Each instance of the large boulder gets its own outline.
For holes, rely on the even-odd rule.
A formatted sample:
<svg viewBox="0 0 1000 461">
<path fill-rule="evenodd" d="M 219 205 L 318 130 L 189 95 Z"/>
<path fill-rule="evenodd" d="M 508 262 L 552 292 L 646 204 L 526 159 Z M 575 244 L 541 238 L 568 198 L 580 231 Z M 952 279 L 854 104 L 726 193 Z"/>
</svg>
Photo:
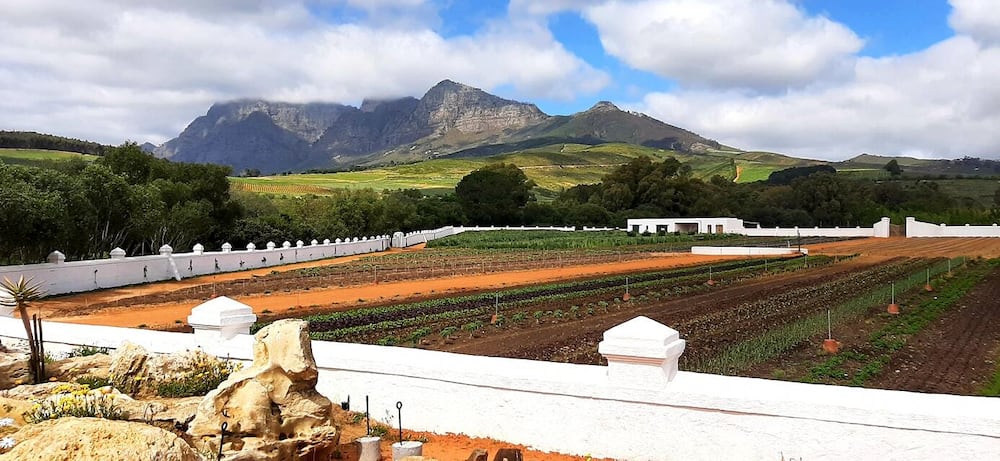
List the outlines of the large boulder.
<svg viewBox="0 0 1000 461">
<path fill-rule="evenodd" d="M 94 418 L 78 418 L 66 417 L 25 426 L 11 436 L 17 444 L 5 454 L 3 459 L 13 461 L 32 461 L 36 460 L 59 461 L 131 461 L 137 459 L 164 461 L 198 461 L 202 459 L 192 447 L 172 433 L 147 424 Z"/>
<path fill-rule="evenodd" d="M 56 361 L 46 365 L 46 374 L 51 379 L 53 378 L 58 381 L 71 382 L 83 376 L 90 376 L 100 378 L 107 378 L 109 374 L 110 358 L 108 354 L 99 353 L 91 355 L 71 357 Z"/>
<path fill-rule="evenodd" d="M 191 373 L 203 371 L 210 367 L 212 363 L 221 363 L 221 360 L 199 349 L 189 350 L 171 354 L 152 354 L 139 345 L 126 342 L 115 350 L 110 359 L 109 377 L 116 388 L 130 395 L 143 397 L 155 395 L 159 384 L 165 381 L 178 380 Z"/>
<path fill-rule="evenodd" d="M 251 459 L 249 452 L 257 452 L 256 456 L 274 456 L 259 459 L 291 459 L 331 452 L 336 448 L 339 437 L 332 420 L 332 402 L 315 390 L 318 372 L 312 351 L 306 321 L 293 319 L 279 320 L 255 334 L 254 357 L 251 367 L 233 373 L 216 389 L 205 396 L 187 432 L 209 449 L 216 448 L 222 425 L 226 425 L 226 449 L 245 451 L 240 456 L 226 459 Z"/>
<path fill-rule="evenodd" d="M 7 389 L 32 381 L 30 371 L 28 366 L 29 362 L 29 354 L 16 352 L 0 353 L 0 390 Z"/>
</svg>

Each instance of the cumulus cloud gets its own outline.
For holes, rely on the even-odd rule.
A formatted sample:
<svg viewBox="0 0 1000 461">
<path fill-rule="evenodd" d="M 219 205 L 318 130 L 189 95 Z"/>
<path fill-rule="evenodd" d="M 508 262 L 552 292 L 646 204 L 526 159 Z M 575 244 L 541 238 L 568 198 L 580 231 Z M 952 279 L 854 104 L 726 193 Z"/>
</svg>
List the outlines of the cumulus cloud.
<svg viewBox="0 0 1000 461">
<path fill-rule="evenodd" d="M 806 86 L 820 80 L 842 78 L 863 42 L 847 27 L 823 17 L 809 16 L 789 2 L 780 0 L 665 0 L 627 1 L 613 0 L 583 8 L 584 17 L 596 26 L 605 51 L 633 67 L 675 80 L 688 87 L 708 87 L 741 88 L 770 91 Z"/>
<path fill-rule="evenodd" d="M 434 31 L 432 24 L 359 21 L 332 24 L 316 16 L 313 3 L 270 0 L 180 1 L 176 2 L 104 0 L 83 3 L 52 0 L 7 0 L 0 23 L 0 127 L 50 132 L 112 143 L 128 139 L 161 142 L 174 136 L 213 102 L 244 97 L 262 97 L 296 102 L 319 101 L 357 103 L 366 96 L 419 95 L 440 79 L 449 78 L 486 89 L 509 88 L 517 98 L 569 98 L 600 89 L 608 83 L 608 77 L 565 49 L 543 25 L 528 21 L 497 21 L 471 35 L 446 38 Z M 414 0 L 379 0 L 391 8 L 427 8 L 425 2 Z"/>
<path fill-rule="evenodd" d="M 923 157 L 998 156 L 1000 143 L 995 135 L 995 127 L 1000 126 L 1000 88 L 994 83 L 1000 69 L 1000 49 L 985 47 L 968 37 L 957 36 L 920 52 L 904 56 L 859 59 L 855 66 L 855 78 L 842 84 L 819 89 L 808 88 L 777 95 L 764 95 L 733 91 L 713 92 L 692 90 L 649 94 L 635 108 L 668 121 L 682 121 L 691 129 L 737 147 L 773 151 L 811 158 L 841 160 L 865 152 Z"/>
<path fill-rule="evenodd" d="M 957 32 L 968 35 L 981 43 L 996 45 L 1000 44 L 1000 10 L 995 0 L 950 0 L 953 10 L 949 18 L 949 24 Z"/>
</svg>

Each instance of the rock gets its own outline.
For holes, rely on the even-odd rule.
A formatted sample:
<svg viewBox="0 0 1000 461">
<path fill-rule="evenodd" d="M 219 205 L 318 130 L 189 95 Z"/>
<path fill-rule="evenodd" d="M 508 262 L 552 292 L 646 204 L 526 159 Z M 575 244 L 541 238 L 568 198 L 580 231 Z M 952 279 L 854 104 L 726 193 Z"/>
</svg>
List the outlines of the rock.
<svg viewBox="0 0 1000 461">
<path fill-rule="evenodd" d="M 109 375 L 115 387 L 126 394 L 137 395 L 147 377 L 145 373 L 145 364 L 149 357 L 149 353 L 141 346 L 125 341 L 121 346 L 117 348 L 111 356 Z"/>
<path fill-rule="evenodd" d="M 523 461 L 522 454 L 519 449 L 509 448 L 502 448 L 497 451 L 494 457 L 494 461 Z"/>
<path fill-rule="evenodd" d="M 125 393 L 135 396 L 149 396 L 156 395 L 157 387 L 161 382 L 180 379 L 191 372 L 205 370 L 214 362 L 223 361 L 199 349 L 191 350 L 170 354 L 150 354 L 142 347 L 125 341 L 122 346 L 115 350 L 110 359 L 110 376 L 115 387 Z"/>
<path fill-rule="evenodd" d="M 9 418 L 13 419 L 16 425 L 22 425 L 26 424 L 23 414 L 30 410 L 33 404 L 26 400 L 4 397 L 0 397 L 0 418 Z"/>
<path fill-rule="evenodd" d="M 92 376 L 100 378 L 107 378 L 109 374 L 109 368 L 112 360 L 108 354 L 94 354 L 94 355 L 71 357 L 45 365 L 47 374 L 50 378 L 54 378 L 58 381 L 72 382 L 81 377 L 86 376 Z"/>
<path fill-rule="evenodd" d="M 204 447 L 217 450 L 218 437 L 223 423 L 227 424 L 226 430 L 229 447 L 243 452 L 230 459 L 298 459 L 308 453 L 322 459 L 322 453 L 333 453 L 339 441 L 339 434 L 333 426 L 332 415 L 333 403 L 315 390 L 318 374 L 305 321 L 288 319 L 277 321 L 255 334 L 254 360 L 249 368 L 235 372 L 215 390 L 211 391 L 202 401 L 187 432 Z M 256 458 L 267 455 L 274 458 Z"/>
<path fill-rule="evenodd" d="M 477 448 L 470 455 L 466 461 L 488 461 L 488 453 L 485 449 Z"/>
<path fill-rule="evenodd" d="M 202 459 L 192 447 L 172 433 L 146 424 L 93 418 L 78 418 L 66 417 L 26 426 L 11 436 L 17 444 L 3 456 L 5 460 L 16 461 L 40 460 L 53 461 L 131 461 L 137 459 L 144 459 L 164 461 L 198 461 Z"/>
<path fill-rule="evenodd" d="M 31 382 L 31 374 L 28 366 L 29 358 L 29 354 L 19 353 L 5 353 L 0 356 L 0 389 L 8 389 L 18 385 Z"/>
</svg>

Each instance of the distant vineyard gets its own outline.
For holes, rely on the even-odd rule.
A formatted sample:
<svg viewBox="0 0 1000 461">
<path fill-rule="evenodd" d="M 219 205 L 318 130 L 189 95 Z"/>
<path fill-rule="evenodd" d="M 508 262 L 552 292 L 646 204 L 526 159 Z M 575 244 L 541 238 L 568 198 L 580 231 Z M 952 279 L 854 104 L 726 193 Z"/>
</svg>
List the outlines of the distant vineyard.
<svg viewBox="0 0 1000 461">
<path fill-rule="evenodd" d="M 329 194 L 329 189 L 315 186 L 306 185 L 284 184 L 264 184 L 255 182 L 231 181 L 231 187 L 233 190 L 258 193 L 262 193 L 280 195 L 302 195 L 311 194 L 322 195 Z"/>
</svg>

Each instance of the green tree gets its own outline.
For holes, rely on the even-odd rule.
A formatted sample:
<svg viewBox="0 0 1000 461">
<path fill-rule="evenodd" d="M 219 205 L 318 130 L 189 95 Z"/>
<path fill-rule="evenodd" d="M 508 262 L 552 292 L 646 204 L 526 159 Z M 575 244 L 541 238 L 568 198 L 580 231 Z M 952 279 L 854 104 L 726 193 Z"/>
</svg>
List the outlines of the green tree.
<svg viewBox="0 0 1000 461">
<path fill-rule="evenodd" d="M 886 171 L 889 172 L 892 177 L 899 177 L 903 171 L 896 159 L 892 159 L 882 168 Z"/>
<path fill-rule="evenodd" d="M 527 178 L 523 171 L 513 164 L 498 163 L 488 165 L 474 171 L 462 178 L 455 188 L 457 198 L 469 220 L 474 224 L 507 225 L 520 222 L 521 209 L 533 198 L 531 191 L 535 184 Z"/>
</svg>

